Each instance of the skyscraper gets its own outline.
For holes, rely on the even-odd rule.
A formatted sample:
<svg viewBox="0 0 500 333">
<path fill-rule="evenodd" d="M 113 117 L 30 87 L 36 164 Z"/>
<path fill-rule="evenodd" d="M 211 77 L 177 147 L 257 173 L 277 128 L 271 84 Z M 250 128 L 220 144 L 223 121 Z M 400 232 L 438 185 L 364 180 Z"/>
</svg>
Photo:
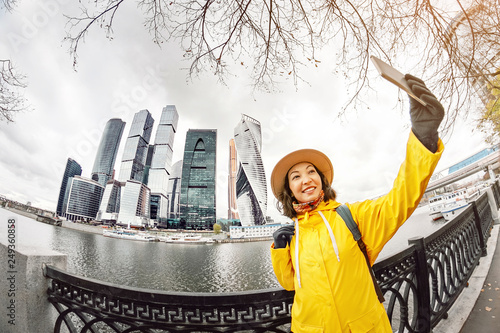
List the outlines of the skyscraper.
<svg viewBox="0 0 500 333">
<path fill-rule="evenodd" d="M 229 146 L 229 164 L 228 187 L 228 219 L 232 220 L 233 219 L 239 219 L 239 216 L 237 208 L 236 195 L 236 188 L 237 164 L 237 154 L 234 139 L 230 139 Z"/>
<path fill-rule="evenodd" d="M 61 215 L 65 217 L 69 220 L 90 220 L 96 218 L 104 189 L 99 183 L 93 180 L 75 175 L 68 180 L 67 195 L 67 203 L 65 204 Z"/>
<path fill-rule="evenodd" d="M 175 105 L 168 105 L 163 108 L 159 124 L 156 133 L 155 140 L 152 152 L 151 161 L 148 173 L 148 179 L 147 184 L 151 191 L 150 219 L 168 218 L 168 205 L 169 207 L 168 193 L 169 177 L 172 171 L 172 165 L 173 145 L 179 117 Z"/>
<path fill-rule="evenodd" d="M 68 182 L 68 179 L 76 175 L 82 175 L 82 169 L 79 163 L 72 159 L 68 158 L 66 166 L 61 184 L 60 189 L 58 201 L 56 211 L 57 215 L 62 216 L 65 195 Z"/>
<path fill-rule="evenodd" d="M 217 130 L 213 129 L 199 130 L 190 130 L 186 133 L 186 138 L 182 171 L 180 206 L 180 212 L 181 224 L 184 220 L 187 228 L 210 228 L 216 221 L 216 152 Z"/>
<path fill-rule="evenodd" d="M 143 181 L 144 171 L 148 149 L 149 141 L 151 136 L 154 120 L 148 110 L 142 110 L 135 114 L 125 145 L 120 172 L 118 180 L 124 182 L 128 180 L 135 180 L 141 182 Z"/>
<path fill-rule="evenodd" d="M 114 118 L 109 120 L 106 125 L 100 142 L 94 163 L 91 176 L 92 180 L 96 181 L 103 186 L 106 186 L 107 182 L 112 176 L 117 153 L 125 124 L 121 119 Z"/>
<path fill-rule="evenodd" d="M 180 211 L 179 207 L 180 203 L 181 179 L 182 173 L 182 159 L 173 164 L 172 168 L 172 172 L 169 178 L 168 194 L 169 196 L 169 209 L 168 218 L 178 219 L 180 215 Z"/>
<path fill-rule="evenodd" d="M 261 157 L 262 139 L 260 122 L 248 116 L 243 114 L 241 119 L 234 131 L 234 140 L 240 163 L 236 183 L 236 192 L 238 212 L 242 226 L 259 225 L 265 224 L 265 217 L 267 209 L 267 190 L 265 172 Z"/>
<path fill-rule="evenodd" d="M 117 215 L 117 223 L 122 224 L 140 227 L 149 224 L 149 208 L 150 190 L 147 186 L 143 184 L 144 178 L 148 179 L 145 169 L 149 147 L 149 141 L 151 136 L 154 120 L 148 110 L 142 110 L 135 114 L 124 149 L 119 177 L 119 184 L 112 184 L 108 183 L 106 187 L 111 187 L 105 192 L 111 196 L 105 200 L 114 201 L 112 195 L 119 191 L 112 188 L 120 185 L 120 200 L 119 211 Z M 100 211 L 103 212 L 108 208 L 101 205 Z"/>
</svg>

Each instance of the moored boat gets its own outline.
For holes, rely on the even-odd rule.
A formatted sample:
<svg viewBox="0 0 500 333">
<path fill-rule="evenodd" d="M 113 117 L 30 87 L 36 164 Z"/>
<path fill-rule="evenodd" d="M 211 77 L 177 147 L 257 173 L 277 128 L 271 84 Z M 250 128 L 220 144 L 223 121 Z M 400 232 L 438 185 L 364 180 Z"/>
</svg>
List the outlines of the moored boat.
<svg viewBox="0 0 500 333">
<path fill-rule="evenodd" d="M 158 240 L 153 236 L 149 235 L 145 233 L 138 233 L 126 230 L 120 230 L 122 229 L 118 230 L 103 230 L 103 235 L 107 237 L 117 238 L 120 239 L 124 239 L 149 242 Z"/>
<path fill-rule="evenodd" d="M 449 221 L 459 214 L 467 208 L 469 204 L 467 200 L 467 190 L 463 189 L 462 190 L 458 190 L 448 194 L 444 195 L 444 206 L 441 211 L 442 215 L 446 221 Z"/>
<path fill-rule="evenodd" d="M 442 211 L 444 207 L 445 201 L 445 196 L 443 195 L 437 195 L 435 196 L 430 198 L 429 201 L 429 214 L 433 220 L 437 220 L 443 217 Z"/>
<path fill-rule="evenodd" d="M 160 241 L 163 241 L 167 243 L 171 243 L 192 244 L 211 244 L 216 242 L 213 239 L 205 237 L 200 236 L 202 235 L 184 234 L 175 234 L 177 235 L 172 235 L 164 237 L 159 237 Z"/>
</svg>

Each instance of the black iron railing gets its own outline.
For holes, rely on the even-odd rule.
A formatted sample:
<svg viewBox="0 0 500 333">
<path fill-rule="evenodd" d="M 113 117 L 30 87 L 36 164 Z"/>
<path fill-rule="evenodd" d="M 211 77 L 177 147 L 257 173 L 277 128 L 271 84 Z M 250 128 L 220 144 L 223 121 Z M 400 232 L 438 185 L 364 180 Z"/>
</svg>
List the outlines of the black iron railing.
<svg viewBox="0 0 500 333">
<path fill-rule="evenodd" d="M 73 275 L 51 266 L 44 266 L 44 275 L 53 279 L 49 291 L 49 300 L 57 309 L 59 316 L 55 324 L 54 332 L 60 332 L 63 322 L 68 327 L 70 332 L 233 332 L 253 331 L 286 332 L 289 330 L 284 325 L 290 322 L 290 316 L 294 293 L 279 289 L 231 293 L 200 293 L 166 292 L 145 289 L 129 288 Z"/>
<path fill-rule="evenodd" d="M 499 180 L 496 180 L 491 186 L 496 203 L 497 206 L 496 207 L 498 210 L 500 207 L 500 187 Z"/>
<path fill-rule="evenodd" d="M 229 293 L 188 293 L 129 288 L 78 276 L 62 271 L 52 266 L 44 266 L 44 275 L 51 280 L 48 299 L 60 313 L 54 325 L 54 332 L 61 332 L 64 325 L 71 333 L 82 332 L 254 332 L 288 332 L 290 328 L 290 316 L 294 293 L 280 289 L 274 289 Z M 373 269 L 386 299 L 385 306 L 395 332 L 428 332 L 442 319 L 447 317 L 447 313 L 465 286 L 480 258 L 486 254 L 486 243 L 492 224 L 492 216 L 487 196 L 485 192 L 464 211 L 435 233 L 425 238 L 412 239 L 407 249 L 376 264 Z"/>
</svg>

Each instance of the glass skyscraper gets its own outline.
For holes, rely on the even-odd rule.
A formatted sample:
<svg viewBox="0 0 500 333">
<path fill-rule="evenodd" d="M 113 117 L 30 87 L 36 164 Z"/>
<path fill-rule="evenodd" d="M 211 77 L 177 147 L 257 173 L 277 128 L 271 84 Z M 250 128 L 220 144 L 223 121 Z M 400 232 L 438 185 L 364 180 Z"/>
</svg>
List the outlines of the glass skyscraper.
<svg viewBox="0 0 500 333">
<path fill-rule="evenodd" d="M 172 172 L 169 178 L 169 182 L 168 191 L 170 205 L 168 216 L 170 218 L 178 219 L 180 215 L 180 211 L 179 207 L 180 203 L 181 179 L 182 173 L 182 159 L 173 164 L 172 168 Z"/>
<path fill-rule="evenodd" d="M 98 212 L 101 199 L 105 188 L 95 181 L 75 175 L 68 181 L 67 196 L 67 203 L 63 212 L 62 211 L 62 216 L 66 217 L 69 220 L 88 220 L 95 219 Z"/>
<path fill-rule="evenodd" d="M 228 187 L 228 219 L 232 220 L 239 219 L 239 216 L 237 208 L 236 193 L 236 189 L 237 165 L 237 154 L 234 139 L 231 139 L 229 143 L 229 164 Z"/>
<path fill-rule="evenodd" d="M 103 186 L 106 186 L 107 182 L 112 176 L 117 153 L 125 124 L 121 119 L 114 118 L 109 120 L 106 125 L 100 142 L 94 163 L 91 176 L 92 180 L 96 181 Z"/>
<path fill-rule="evenodd" d="M 68 181 L 72 177 L 78 175 L 79 177 L 82 173 L 82 169 L 79 163 L 72 159 L 68 158 L 60 188 L 59 196 L 56 211 L 57 215 L 62 216 L 64 202 Z"/>
<path fill-rule="evenodd" d="M 210 228 L 216 221 L 216 154 L 217 130 L 213 129 L 202 130 L 198 129 L 194 130 L 190 129 L 186 135 L 182 172 L 180 206 L 180 215 L 181 223 L 185 222 L 187 228 Z"/>
<path fill-rule="evenodd" d="M 259 225 L 265 224 L 265 218 L 267 210 L 267 191 L 266 178 L 261 156 L 262 142 L 261 129 L 260 122 L 246 115 L 242 115 L 241 119 L 234 131 L 234 138 L 236 148 L 240 162 L 236 183 L 236 191 L 238 212 L 242 226 Z"/>
<path fill-rule="evenodd" d="M 154 120 L 148 110 L 141 110 L 135 114 L 131 126 L 125 145 L 120 171 L 117 184 L 108 182 L 106 193 L 106 205 L 101 204 L 100 211 L 103 219 L 116 217 L 117 224 L 136 226 L 141 227 L 149 224 L 149 209 L 150 189 L 142 182 L 147 181 L 148 175 L 146 167 L 149 148 L 149 142 L 152 132 Z M 116 202 L 114 195 L 120 192 L 119 207 L 112 204 L 109 207 L 109 202 Z M 118 212 L 107 212 L 107 210 L 112 210 L 115 206 Z M 144 207 L 146 201 L 143 200 L 147 200 L 147 207 Z"/>
<path fill-rule="evenodd" d="M 168 208 L 169 204 L 168 195 L 168 188 L 169 176 L 172 171 L 172 165 L 173 145 L 179 117 L 175 105 L 167 105 L 163 109 L 156 133 L 155 140 L 153 148 L 148 175 L 147 185 L 151 191 L 151 197 L 150 218 L 156 220 L 162 218 L 166 219 L 168 216 Z"/>
<path fill-rule="evenodd" d="M 148 148 L 154 122 L 154 120 L 148 110 L 142 110 L 135 114 L 125 145 L 122 160 L 120 172 L 118 180 L 124 182 L 128 180 L 135 180 L 141 182 L 143 181 L 144 171 L 147 156 Z"/>
</svg>

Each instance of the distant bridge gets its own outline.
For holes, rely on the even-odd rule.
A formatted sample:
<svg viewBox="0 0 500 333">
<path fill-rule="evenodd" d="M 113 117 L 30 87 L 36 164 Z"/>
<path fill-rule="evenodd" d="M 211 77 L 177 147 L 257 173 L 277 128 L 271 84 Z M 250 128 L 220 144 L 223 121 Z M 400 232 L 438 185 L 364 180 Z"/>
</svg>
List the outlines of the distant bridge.
<svg viewBox="0 0 500 333">
<path fill-rule="evenodd" d="M 434 175 L 427 187 L 426 192 L 429 192 L 453 183 L 476 173 L 482 171 L 490 171 L 499 167 L 500 167 L 500 151 L 498 145 L 490 147 L 458 163 L 453 166 Z M 444 176 L 445 171 L 450 171 L 452 170 L 456 170 Z M 490 153 L 485 156 L 485 152 Z M 461 164 L 465 164 L 462 167 Z"/>
<path fill-rule="evenodd" d="M 23 212 L 31 214 L 36 215 L 36 219 L 37 221 L 53 225 L 62 226 L 62 221 L 56 217 L 56 213 L 54 212 L 35 207 L 34 207 L 29 204 L 25 204 L 12 200 L 8 199 L 4 196 L 0 194 L 0 208 L 13 209 L 22 215 L 22 211 Z"/>
</svg>

